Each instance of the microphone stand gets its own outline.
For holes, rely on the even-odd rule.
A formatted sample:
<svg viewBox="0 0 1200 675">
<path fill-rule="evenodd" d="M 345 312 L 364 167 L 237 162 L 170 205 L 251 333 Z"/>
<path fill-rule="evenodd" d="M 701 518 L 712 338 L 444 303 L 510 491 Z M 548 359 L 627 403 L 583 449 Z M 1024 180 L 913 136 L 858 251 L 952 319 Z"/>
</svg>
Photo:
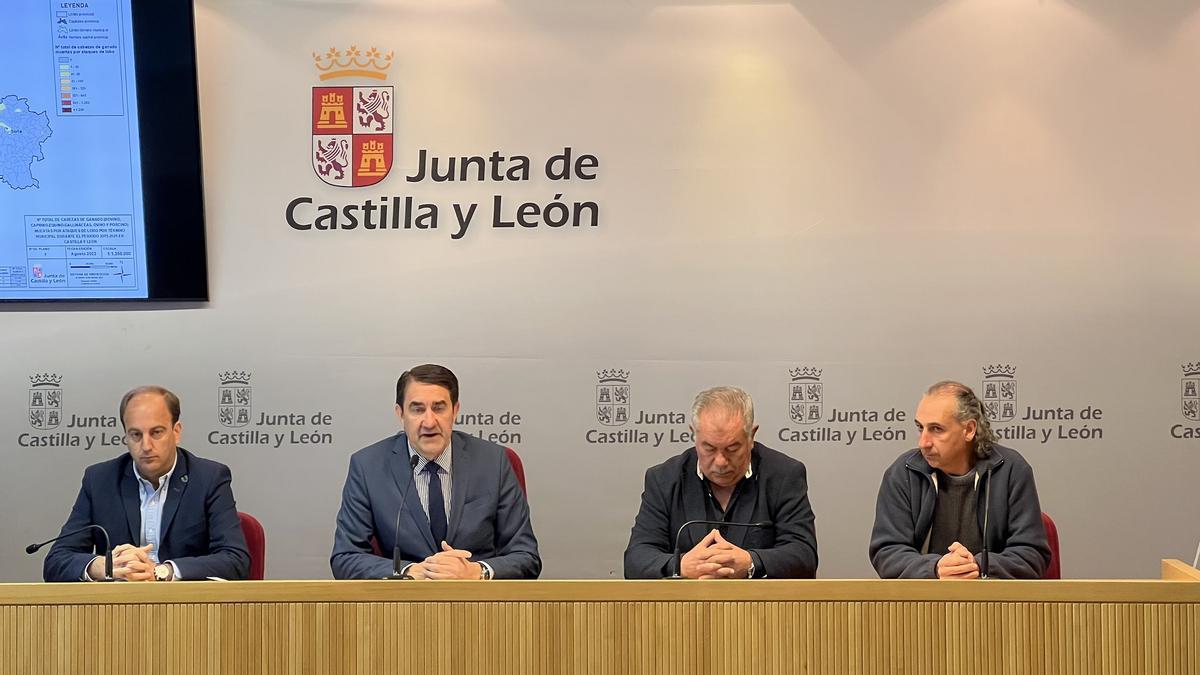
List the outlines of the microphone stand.
<svg viewBox="0 0 1200 675">
<path fill-rule="evenodd" d="M 36 553 L 39 549 L 47 544 L 93 529 L 99 530 L 104 539 L 104 578 L 96 581 L 104 581 L 108 582 L 115 581 L 113 577 L 113 559 L 109 536 L 106 530 L 102 526 L 95 524 L 91 524 L 40 543 L 28 545 L 25 550 L 27 554 L 31 554 Z"/>
<path fill-rule="evenodd" d="M 413 474 L 420 458 L 414 454 L 409 457 L 409 466 L 408 479 L 404 484 L 401 493 L 400 507 L 397 514 L 395 532 L 395 543 L 393 551 L 393 569 L 392 574 L 384 579 L 397 580 L 407 580 L 413 578 L 401 572 L 401 567 L 400 526 L 401 517 L 406 511 L 406 499 L 412 485 L 415 481 Z"/>
</svg>

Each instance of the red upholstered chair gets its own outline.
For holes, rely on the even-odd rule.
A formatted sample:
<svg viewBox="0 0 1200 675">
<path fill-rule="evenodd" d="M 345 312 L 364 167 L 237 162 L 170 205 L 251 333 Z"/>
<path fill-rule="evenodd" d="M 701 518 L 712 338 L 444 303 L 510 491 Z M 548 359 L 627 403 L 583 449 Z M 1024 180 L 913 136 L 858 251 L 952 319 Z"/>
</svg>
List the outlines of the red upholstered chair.
<svg viewBox="0 0 1200 675">
<path fill-rule="evenodd" d="M 265 532 L 263 527 L 257 519 L 249 514 L 239 511 L 238 515 L 250 555 L 250 580 L 263 580 L 265 568 Z"/>
<path fill-rule="evenodd" d="M 512 467 L 522 491 L 528 496 L 526 484 L 525 473 L 523 468 L 523 464 L 520 458 L 514 450 L 506 447 L 506 455 Z"/>
<path fill-rule="evenodd" d="M 526 480 L 522 462 L 515 450 L 505 447 L 506 456 L 512 467 L 522 491 L 527 495 Z M 370 542 L 373 554 L 385 557 L 380 547 L 376 538 L 372 535 Z"/>
<path fill-rule="evenodd" d="M 1048 545 L 1051 552 L 1050 562 L 1043 575 L 1043 579 L 1061 579 L 1060 552 L 1058 532 L 1055 524 L 1049 515 L 1043 512 L 1042 517 L 1044 528 L 1046 532 Z"/>
</svg>

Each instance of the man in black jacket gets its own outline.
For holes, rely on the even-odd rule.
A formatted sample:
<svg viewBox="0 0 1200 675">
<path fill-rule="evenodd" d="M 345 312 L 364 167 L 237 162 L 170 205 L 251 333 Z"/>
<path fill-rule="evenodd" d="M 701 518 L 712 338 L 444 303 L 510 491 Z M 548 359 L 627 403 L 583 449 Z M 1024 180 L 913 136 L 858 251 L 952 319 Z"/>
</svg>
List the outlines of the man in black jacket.
<svg viewBox="0 0 1200 675">
<path fill-rule="evenodd" d="M 692 408 L 692 423 L 696 445 L 647 471 L 641 504 L 624 558 L 625 578 L 663 578 L 674 574 L 695 579 L 746 578 L 814 578 L 818 560 L 814 520 L 807 493 L 806 469 L 802 463 L 753 441 L 756 432 L 752 398 L 744 391 L 734 387 L 718 387 L 699 393 Z M 770 523 L 763 527 L 692 526 L 685 529 L 681 538 L 682 554 L 677 562 L 674 552 L 677 532 L 688 520 Z"/>
<path fill-rule="evenodd" d="M 982 576 L 1016 579 L 1039 579 L 1050 562 L 1050 552 L 1041 518 L 1041 510 L 1030 464 L 1015 450 L 997 445 L 980 401 L 967 385 L 945 380 L 929 387 L 914 416 L 919 433 L 919 448 L 903 453 L 885 472 L 879 492 L 875 520 L 869 550 L 873 566 L 881 578 L 921 578 L 970 579 Z"/>
</svg>

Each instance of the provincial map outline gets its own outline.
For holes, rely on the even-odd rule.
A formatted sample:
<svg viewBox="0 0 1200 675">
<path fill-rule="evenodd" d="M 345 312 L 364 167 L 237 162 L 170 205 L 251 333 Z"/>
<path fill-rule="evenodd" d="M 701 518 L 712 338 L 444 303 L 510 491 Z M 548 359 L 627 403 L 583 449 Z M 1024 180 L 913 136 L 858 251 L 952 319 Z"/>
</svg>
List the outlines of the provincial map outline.
<svg viewBox="0 0 1200 675">
<path fill-rule="evenodd" d="M 43 145 L 53 134 L 46 111 L 36 112 L 30 109 L 28 99 L 12 94 L 0 98 L 0 181 L 17 190 L 40 187 L 40 182 L 33 176 L 33 162 L 44 160 Z"/>
</svg>

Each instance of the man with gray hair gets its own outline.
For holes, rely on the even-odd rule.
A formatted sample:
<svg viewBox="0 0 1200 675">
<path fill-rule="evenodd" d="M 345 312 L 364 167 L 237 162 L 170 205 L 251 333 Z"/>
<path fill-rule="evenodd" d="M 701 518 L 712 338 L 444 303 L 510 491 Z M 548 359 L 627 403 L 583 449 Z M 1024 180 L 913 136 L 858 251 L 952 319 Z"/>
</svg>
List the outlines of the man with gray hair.
<svg viewBox="0 0 1200 675">
<path fill-rule="evenodd" d="M 885 472 L 878 496 L 875 521 L 869 548 L 872 564 L 881 578 L 924 578 L 963 579 L 983 578 L 1040 579 L 1051 558 L 1031 467 L 1017 451 L 997 444 L 982 404 L 970 388 L 956 381 L 941 381 L 930 387 L 918 406 L 914 419 L 919 433 L 919 448 L 904 452 Z"/>
<path fill-rule="evenodd" d="M 752 398 L 737 387 L 717 387 L 700 392 L 693 405 L 691 425 L 696 445 L 647 471 L 641 504 L 624 557 L 625 578 L 659 578 L 677 576 L 695 579 L 750 578 L 813 578 L 818 563 L 814 519 L 807 493 L 806 469 L 802 463 L 754 441 L 756 430 Z M 696 521 L 713 521 L 716 526 L 684 525 Z M 753 526 L 733 526 L 732 523 L 749 523 Z"/>
</svg>

